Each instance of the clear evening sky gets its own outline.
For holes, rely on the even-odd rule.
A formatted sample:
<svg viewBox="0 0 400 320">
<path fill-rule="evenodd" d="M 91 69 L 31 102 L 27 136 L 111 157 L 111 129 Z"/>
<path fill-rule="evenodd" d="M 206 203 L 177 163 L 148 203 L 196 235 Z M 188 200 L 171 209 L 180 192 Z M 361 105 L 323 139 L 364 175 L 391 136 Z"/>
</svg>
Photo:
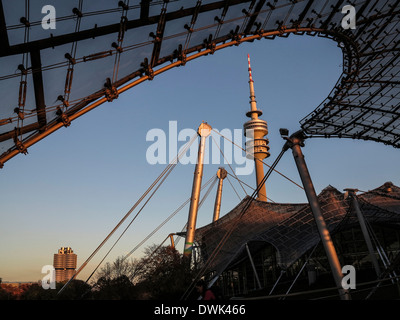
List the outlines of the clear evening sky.
<svg viewBox="0 0 400 320">
<path fill-rule="evenodd" d="M 0 172 L 0 277 L 5 281 L 37 281 L 45 275 L 40 273 L 43 265 L 53 264 L 53 255 L 61 246 L 70 246 L 78 256 L 78 267 L 84 262 L 163 170 L 165 165 L 150 165 L 146 159 L 146 151 L 153 142 L 146 140 L 146 133 L 155 128 L 163 129 L 168 137 L 169 121 L 176 121 L 178 132 L 188 128 L 196 130 L 203 120 L 216 129 L 242 129 L 243 123 L 249 119 L 244 115 L 249 108 L 247 53 L 251 58 L 257 105 L 264 113 L 261 118 L 268 122 L 271 157 L 265 161 L 271 165 L 284 144 L 278 129 L 284 127 L 293 132 L 300 128 L 299 121 L 318 106 L 326 98 L 340 76 L 342 69 L 342 54 L 336 43 L 327 39 L 292 35 L 287 39 L 263 40 L 223 50 L 167 72 L 130 90 L 111 103 L 104 104 L 30 148 L 28 156 L 19 155 L 8 162 Z M 342 192 L 344 188 L 357 188 L 363 191 L 371 190 L 389 180 L 400 186 L 399 172 L 400 152 L 392 147 L 377 143 L 354 140 L 317 138 L 308 140 L 303 150 L 317 193 L 327 186 L 332 185 Z M 185 201 L 191 194 L 194 165 L 178 165 L 111 252 L 105 261 L 110 261 L 129 252 Z M 276 202 L 306 202 L 305 193 L 299 188 L 274 172 L 267 182 L 267 196 Z M 139 258 L 146 246 L 161 243 L 169 233 L 181 231 L 187 220 L 189 207 L 187 206 L 132 255 Z M 239 196 L 234 191 L 229 182 L 225 179 L 221 211 L 222 217 L 246 195 L 239 184 L 230 176 L 231 182 Z M 85 280 L 137 212 L 137 209 L 77 278 Z M 290 150 L 277 166 L 278 170 L 298 183 L 301 183 Z M 211 223 L 216 186 L 199 211 L 197 227 Z M 217 173 L 218 167 L 223 166 L 231 174 L 230 167 L 222 162 L 218 164 L 207 164 L 204 169 L 204 182 Z M 255 174 L 239 177 L 249 185 L 255 186 Z M 181 252 L 184 242 L 181 238 L 177 246 Z M 248 194 L 253 192 L 245 187 Z"/>
</svg>

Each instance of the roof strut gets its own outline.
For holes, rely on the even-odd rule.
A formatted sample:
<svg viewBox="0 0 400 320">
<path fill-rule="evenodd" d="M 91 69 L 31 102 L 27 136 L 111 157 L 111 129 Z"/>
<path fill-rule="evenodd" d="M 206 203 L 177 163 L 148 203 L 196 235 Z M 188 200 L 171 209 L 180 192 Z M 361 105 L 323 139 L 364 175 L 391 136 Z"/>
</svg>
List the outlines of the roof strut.
<svg viewBox="0 0 400 320">
<path fill-rule="evenodd" d="M 40 129 L 41 127 L 43 130 L 47 123 L 46 116 L 44 91 L 43 86 L 43 80 L 41 66 L 41 59 L 39 51 L 31 51 L 31 60 L 32 68 L 33 72 L 32 73 L 34 88 L 36 107 L 38 121 Z"/>
<path fill-rule="evenodd" d="M 253 25 L 254 25 L 263 5 L 265 4 L 265 0 L 260 0 L 256 6 L 254 10 L 254 12 L 251 16 L 247 25 L 244 32 L 245 34 L 249 34 Z"/>
<path fill-rule="evenodd" d="M 165 18 L 166 12 L 166 4 L 165 6 L 161 12 L 160 18 L 158 23 L 157 28 L 156 34 L 152 33 L 150 34 L 154 39 L 154 45 L 150 65 L 152 67 L 156 66 L 159 58 L 162 43 L 166 22 Z"/>
<path fill-rule="evenodd" d="M 0 54 L 6 53 L 8 51 L 9 47 L 9 43 L 8 36 L 5 19 L 4 12 L 3 8 L 2 1 L 0 0 Z"/>
<path fill-rule="evenodd" d="M 140 19 L 148 19 L 149 15 L 149 8 L 151 0 L 142 0 L 140 4 L 141 8 L 140 15 Z"/>
</svg>

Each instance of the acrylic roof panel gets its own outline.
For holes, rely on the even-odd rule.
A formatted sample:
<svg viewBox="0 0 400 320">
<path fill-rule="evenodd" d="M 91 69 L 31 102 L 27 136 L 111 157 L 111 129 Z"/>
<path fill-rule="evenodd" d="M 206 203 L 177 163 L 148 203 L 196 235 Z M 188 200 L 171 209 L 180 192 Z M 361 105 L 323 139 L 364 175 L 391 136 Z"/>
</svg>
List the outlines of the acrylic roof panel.
<svg viewBox="0 0 400 320">
<path fill-rule="evenodd" d="M 222 1 L 208 0 L 142 1 L 34 0 L 2 1 L 0 7 L 0 94 L 2 98 L 0 106 L 0 166 L 19 153 L 24 153 L 33 144 L 102 103 L 116 99 L 120 93 L 163 72 L 220 49 L 256 39 L 283 37 L 293 33 L 328 37 L 339 44 L 343 51 L 343 73 L 330 95 L 310 114 L 300 121 L 302 129 L 310 136 L 343 137 L 379 141 L 396 147 L 400 147 L 400 117 L 399 0 L 368 1 L 356 0 L 351 2 L 357 11 L 356 29 L 344 29 L 341 25 L 343 17 L 342 8 L 346 3 L 341 0 L 302 1 L 228 0 Z M 43 28 L 42 19 L 52 11 L 42 11 L 42 7 L 51 5 L 56 11 L 56 29 Z"/>
</svg>

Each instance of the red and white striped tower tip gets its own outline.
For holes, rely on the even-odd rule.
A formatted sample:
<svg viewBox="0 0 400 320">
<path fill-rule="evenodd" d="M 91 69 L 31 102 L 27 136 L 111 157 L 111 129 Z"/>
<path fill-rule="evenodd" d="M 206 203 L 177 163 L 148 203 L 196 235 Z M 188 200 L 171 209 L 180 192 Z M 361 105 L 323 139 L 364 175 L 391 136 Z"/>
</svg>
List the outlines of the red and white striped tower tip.
<svg viewBox="0 0 400 320">
<path fill-rule="evenodd" d="M 251 82 L 253 82 L 252 75 L 252 73 L 250 61 L 250 56 L 248 53 L 248 64 L 249 80 Z"/>
</svg>

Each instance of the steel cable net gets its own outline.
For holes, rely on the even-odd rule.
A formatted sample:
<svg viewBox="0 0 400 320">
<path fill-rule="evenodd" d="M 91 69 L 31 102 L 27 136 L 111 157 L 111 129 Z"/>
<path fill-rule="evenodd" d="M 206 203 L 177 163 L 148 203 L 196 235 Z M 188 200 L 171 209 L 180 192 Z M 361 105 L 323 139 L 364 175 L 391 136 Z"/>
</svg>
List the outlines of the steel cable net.
<svg viewBox="0 0 400 320">
<path fill-rule="evenodd" d="M 218 275 L 243 256 L 246 249 L 246 244 L 254 243 L 253 249 L 260 245 L 270 243 L 276 250 L 278 264 L 282 269 L 286 269 L 321 241 L 311 208 L 308 204 L 282 204 L 268 203 L 255 200 L 240 219 L 240 223 L 236 223 L 240 216 L 243 207 L 248 199 L 246 197 L 241 203 L 219 220 L 196 230 L 197 256 L 201 257 L 198 263 L 207 265 L 204 273 L 213 273 Z M 372 224 L 378 223 L 392 227 L 400 228 L 400 189 L 389 182 L 382 186 L 371 191 L 360 194 L 357 199 L 366 221 Z M 359 223 L 355 211 L 347 194 L 342 193 L 332 186 L 327 186 L 318 196 L 322 213 L 329 231 L 334 234 Z M 220 246 L 221 240 L 228 231 L 232 232 L 230 236 L 222 245 L 218 255 L 214 256 L 212 254 L 216 247 Z"/>
<path fill-rule="evenodd" d="M 196 0 L 144 1 L 90 1 L 86 0 L 64 1 L 49 0 L 43 1 L 13 0 L 0 2 L 0 107 L 0 166 L 19 153 L 26 153 L 30 146 L 102 103 L 116 99 L 120 93 L 173 67 L 181 66 L 200 56 L 213 53 L 217 50 L 257 39 L 272 39 L 293 34 L 329 37 L 343 49 L 343 73 L 327 99 L 300 122 L 303 130 L 311 136 L 342 137 L 379 141 L 396 147 L 400 147 L 399 42 L 399 1 L 351 1 L 357 13 L 357 29 L 344 29 L 341 24 L 344 16 L 342 9 L 344 2 L 339 0 L 303 1 L 228 0 L 224 1 Z M 56 16 L 44 21 L 45 25 L 55 21 L 56 29 L 50 29 L 43 25 L 44 12 L 51 13 L 49 6 L 55 8 Z"/>
</svg>

